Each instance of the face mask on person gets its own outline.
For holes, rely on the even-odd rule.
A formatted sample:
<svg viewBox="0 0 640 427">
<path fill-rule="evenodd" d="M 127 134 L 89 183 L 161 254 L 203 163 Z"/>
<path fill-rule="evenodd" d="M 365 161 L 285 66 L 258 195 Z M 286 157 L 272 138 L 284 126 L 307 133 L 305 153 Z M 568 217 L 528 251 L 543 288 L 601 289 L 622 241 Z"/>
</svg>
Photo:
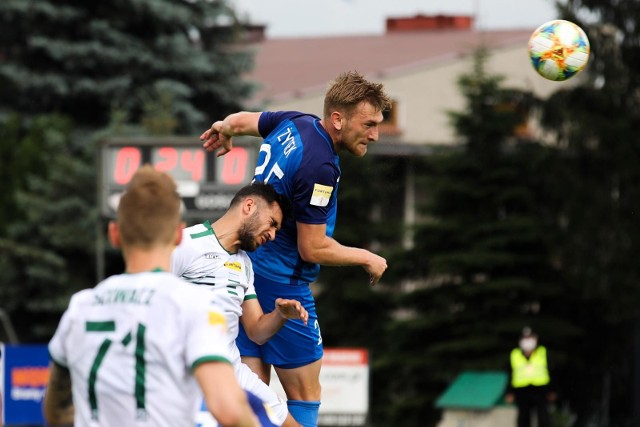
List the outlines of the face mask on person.
<svg viewBox="0 0 640 427">
<path fill-rule="evenodd" d="M 519 345 L 522 351 L 527 352 L 533 351 L 536 348 L 537 344 L 537 340 L 534 338 L 524 338 L 520 340 Z"/>
</svg>

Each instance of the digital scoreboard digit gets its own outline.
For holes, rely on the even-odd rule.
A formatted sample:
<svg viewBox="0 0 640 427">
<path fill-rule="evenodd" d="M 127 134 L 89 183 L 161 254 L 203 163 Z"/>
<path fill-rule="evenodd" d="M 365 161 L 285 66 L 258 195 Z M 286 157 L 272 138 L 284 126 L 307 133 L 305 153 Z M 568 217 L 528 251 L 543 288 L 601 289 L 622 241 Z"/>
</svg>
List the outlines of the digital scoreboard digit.
<svg viewBox="0 0 640 427">
<path fill-rule="evenodd" d="M 100 144 L 98 165 L 100 169 L 98 188 L 100 199 L 100 212 L 104 217 L 114 218 L 120 197 L 136 170 L 144 164 L 152 164 L 156 169 L 169 173 L 175 180 L 182 198 L 185 218 L 206 219 L 217 216 L 225 211 L 237 190 L 250 182 L 253 176 L 258 144 L 249 140 L 234 139 L 234 148 L 224 156 L 216 157 L 214 153 L 206 153 L 199 140 L 195 138 L 115 138 L 103 140 Z"/>
</svg>

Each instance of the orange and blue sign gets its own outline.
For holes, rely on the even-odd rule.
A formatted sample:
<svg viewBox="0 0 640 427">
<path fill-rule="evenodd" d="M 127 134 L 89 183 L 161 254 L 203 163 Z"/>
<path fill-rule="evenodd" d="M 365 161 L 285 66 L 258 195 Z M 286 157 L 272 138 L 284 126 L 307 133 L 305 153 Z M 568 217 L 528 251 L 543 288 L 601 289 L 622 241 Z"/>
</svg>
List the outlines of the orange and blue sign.
<svg viewBox="0 0 640 427">
<path fill-rule="evenodd" d="M 2 425 L 44 425 L 42 410 L 42 402 L 45 390 L 49 377 L 49 357 L 46 345 L 10 345 L 0 344 L 0 367 L 2 382 L 0 390 L 2 394 Z"/>
</svg>

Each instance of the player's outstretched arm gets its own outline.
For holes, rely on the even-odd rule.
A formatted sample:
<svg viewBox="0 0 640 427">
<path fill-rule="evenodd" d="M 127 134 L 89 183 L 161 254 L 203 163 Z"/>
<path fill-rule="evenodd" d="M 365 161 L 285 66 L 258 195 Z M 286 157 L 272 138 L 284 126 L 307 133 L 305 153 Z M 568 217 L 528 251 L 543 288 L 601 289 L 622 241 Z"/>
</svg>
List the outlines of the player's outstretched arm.
<svg viewBox="0 0 640 427">
<path fill-rule="evenodd" d="M 258 124 L 261 112 L 238 112 L 228 116 L 223 120 L 214 122 L 211 127 L 200 136 L 200 139 L 203 143 L 203 148 L 207 151 L 212 152 L 218 150 L 215 155 L 218 157 L 228 153 L 232 147 L 232 137 L 244 135 L 260 137 L 258 128 Z"/>
<path fill-rule="evenodd" d="M 242 390 L 237 382 L 232 365 L 225 362 L 205 362 L 196 366 L 193 373 L 202 390 L 207 408 L 222 427 L 259 427 L 260 425 L 248 402 L 246 393 Z"/>
<path fill-rule="evenodd" d="M 279 331 L 284 325 L 288 319 L 301 319 L 306 326 L 308 319 L 308 313 L 299 301 L 287 299 L 277 298 L 275 302 L 275 310 L 265 315 L 256 299 L 246 300 L 242 305 L 243 315 L 239 318 L 245 330 L 250 339 L 258 344 L 263 344 Z"/>
<path fill-rule="evenodd" d="M 50 375 L 48 385 L 44 396 L 43 407 L 44 418 L 49 426 L 72 426 L 74 421 L 74 408 L 72 398 L 72 390 L 70 373 L 68 369 L 53 362 L 50 365 Z"/>
</svg>

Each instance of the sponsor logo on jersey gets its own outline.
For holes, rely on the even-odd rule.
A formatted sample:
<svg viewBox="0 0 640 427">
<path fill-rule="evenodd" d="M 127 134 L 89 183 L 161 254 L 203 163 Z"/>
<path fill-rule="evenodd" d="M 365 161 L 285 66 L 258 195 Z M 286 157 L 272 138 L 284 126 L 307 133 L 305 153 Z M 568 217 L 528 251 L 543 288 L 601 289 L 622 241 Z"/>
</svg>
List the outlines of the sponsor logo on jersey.
<svg viewBox="0 0 640 427">
<path fill-rule="evenodd" d="M 209 320 L 209 324 L 212 325 L 220 325 L 224 327 L 226 327 L 226 321 L 224 315 L 220 313 L 216 312 L 211 312 L 211 310 L 208 314 Z"/>
<path fill-rule="evenodd" d="M 227 268 L 235 271 L 240 272 L 242 271 L 242 267 L 241 263 L 236 261 L 237 262 L 225 262 L 224 265 Z"/>
<path fill-rule="evenodd" d="M 220 255 L 216 253 L 207 253 L 204 255 L 205 259 L 220 259 Z"/>
<path fill-rule="evenodd" d="M 333 190 L 333 187 L 315 183 L 314 186 L 310 204 L 315 206 L 324 207 L 328 205 L 330 200 L 331 195 Z"/>
</svg>

